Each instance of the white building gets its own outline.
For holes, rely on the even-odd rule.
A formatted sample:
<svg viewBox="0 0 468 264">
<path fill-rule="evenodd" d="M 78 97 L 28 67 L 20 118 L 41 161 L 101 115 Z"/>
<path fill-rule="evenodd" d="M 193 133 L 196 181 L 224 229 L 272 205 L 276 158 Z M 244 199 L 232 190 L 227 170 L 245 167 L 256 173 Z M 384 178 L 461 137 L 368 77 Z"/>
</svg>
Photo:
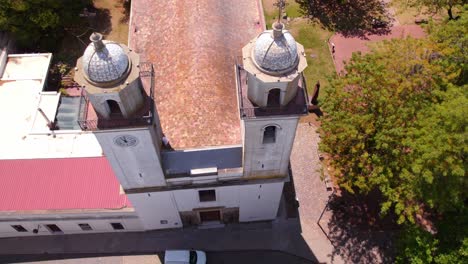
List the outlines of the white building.
<svg viewBox="0 0 468 264">
<path fill-rule="evenodd" d="M 237 222 L 272 220 L 276 218 L 284 182 L 289 180 L 288 164 L 299 117 L 307 113 L 307 95 L 302 73 L 306 66 L 304 50 L 281 24 L 274 24 L 273 30 L 265 31 L 248 43 L 242 50 L 242 64 L 232 65 L 233 87 L 226 88 L 230 98 L 237 98 L 237 102 L 228 102 L 222 113 L 206 104 L 207 113 L 184 108 L 186 120 L 178 118 L 177 108 L 157 77 L 162 75 L 151 63 L 139 61 L 141 56 L 122 44 L 103 40 L 100 34 L 93 34 L 89 45 L 77 63 L 74 80 L 81 86 L 68 89 L 66 93 L 46 92 L 45 85 L 52 54 L 9 55 L 0 63 L 0 117 L 3 123 L 0 141 L 0 236 L 12 236 L 149 230 L 181 227 L 191 225 L 219 225 Z"/>
</svg>

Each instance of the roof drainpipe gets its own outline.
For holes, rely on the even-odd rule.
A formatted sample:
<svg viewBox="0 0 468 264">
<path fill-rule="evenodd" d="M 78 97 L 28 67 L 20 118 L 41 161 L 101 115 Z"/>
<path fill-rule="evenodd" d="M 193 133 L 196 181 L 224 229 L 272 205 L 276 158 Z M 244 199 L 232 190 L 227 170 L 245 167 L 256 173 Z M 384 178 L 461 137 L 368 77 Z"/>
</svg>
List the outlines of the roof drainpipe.
<svg viewBox="0 0 468 264">
<path fill-rule="evenodd" d="M 54 123 L 55 122 L 50 121 L 50 120 L 46 115 L 41 108 L 36 109 L 39 111 L 39 112 L 43 117 L 46 121 L 47 122 L 47 126 L 48 126 L 54 138 L 56 137 L 56 135 L 54 131 L 55 129 L 56 131 L 56 127 Z"/>
</svg>

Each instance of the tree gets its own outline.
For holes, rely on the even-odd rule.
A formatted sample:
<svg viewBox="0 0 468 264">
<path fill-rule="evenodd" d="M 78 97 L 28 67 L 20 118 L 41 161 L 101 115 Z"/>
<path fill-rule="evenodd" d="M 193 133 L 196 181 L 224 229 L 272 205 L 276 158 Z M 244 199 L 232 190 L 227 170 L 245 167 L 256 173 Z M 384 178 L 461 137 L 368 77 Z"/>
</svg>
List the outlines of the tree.
<svg viewBox="0 0 468 264">
<path fill-rule="evenodd" d="M 461 207 L 467 198 L 466 191 L 468 184 L 465 176 L 466 162 L 466 121 L 467 89 L 456 85 L 461 71 L 455 70 L 458 66 L 447 57 L 442 58 L 445 52 L 438 44 L 425 40 L 404 39 L 386 42 L 371 54 L 365 55 L 354 55 L 346 69 L 348 75 L 332 80 L 332 89 L 328 90 L 323 108 L 327 114 L 323 117 L 322 128 L 323 138 L 321 146 L 323 150 L 331 155 L 331 161 L 337 172 L 340 185 L 351 192 L 357 191 L 366 193 L 378 188 L 385 198 L 381 208 L 383 214 L 392 208 L 399 217 L 399 224 L 407 220 L 414 221 L 414 215 L 421 210 L 421 205 L 426 205 L 441 212 Z"/>
<path fill-rule="evenodd" d="M 331 165 L 335 168 L 337 179 L 341 186 L 351 192 L 367 193 L 378 189 L 384 198 L 380 208 L 382 213 L 393 210 L 404 227 L 400 236 L 397 263 L 464 263 L 468 261 L 468 210 L 466 206 L 468 199 L 467 160 L 468 140 L 467 126 L 468 86 L 467 81 L 468 9 L 465 5 L 459 19 L 446 21 L 439 25 L 429 24 L 430 36 L 424 40 L 405 39 L 382 43 L 367 55 L 355 54 L 346 68 L 347 76 L 335 77 L 326 93 L 323 107 L 326 113 L 322 119 L 322 136 L 321 149 L 330 154 Z M 429 232 L 425 231 L 424 225 L 415 221 L 415 215 L 428 215 L 435 228 Z"/>
<path fill-rule="evenodd" d="M 453 14 L 453 8 L 456 6 L 460 6 L 466 4 L 466 0 L 413 0 L 411 1 L 415 4 L 422 5 L 427 7 L 431 10 L 435 12 L 437 12 L 445 8 L 447 9 L 447 13 L 449 17 L 450 21 L 454 19 Z"/>
<path fill-rule="evenodd" d="M 420 115 L 439 101 L 443 100 L 442 95 L 447 86 L 447 81 L 452 77 L 442 65 L 431 62 L 431 53 L 428 49 L 431 44 L 423 40 L 406 39 L 383 43 L 374 53 L 363 56 L 355 54 L 346 68 L 347 76 L 332 81 L 332 89 L 328 90 L 324 109 L 327 113 L 323 119 L 322 126 L 323 134 L 322 149 L 331 154 L 332 164 L 339 174 L 338 178 L 342 186 L 352 193 L 356 190 L 366 193 L 378 187 L 386 199 L 382 206 L 382 213 L 393 207 L 401 223 L 408 219 L 413 222 L 413 216 L 419 209 L 422 196 L 420 185 L 425 181 L 432 181 L 421 171 L 417 171 L 416 152 L 414 141 L 422 129 L 423 124 L 419 121 L 425 117 Z M 429 140 L 434 134 L 423 135 Z"/>
<path fill-rule="evenodd" d="M 36 47 L 41 40 L 45 40 L 52 39 L 48 42 L 55 42 L 63 33 L 65 27 L 71 24 L 79 18 L 79 13 L 89 1 L 81 0 L 0 0 L 0 30 L 11 32 L 15 37 L 20 46 L 29 48 Z"/>
<path fill-rule="evenodd" d="M 396 258 L 396 263 L 438 263 L 442 264 L 463 263 L 468 263 L 468 212 L 463 212 L 451 213 L 444 215 L 443 219 L 437 222 L 438 233 L 434 235 L 421 229 L 416 226 L 407 225 L 401 233 L 397 246 L 398 255 Z"/>
<path fill-rule="evenodd" d="M 468 45 L 468 5 L 465 5 L 460 8 L 460 14 L 458 19 L 445 22 L 443 25 L 436 25 L 433 23 L 427 28 L 432 42 L 437 44 L 439 50 L 441 50 L 444 55 L 443 59 L 445 62 L 446 67 L 452 67 L 454 72 L 460 74 L 456 82 L 459 86 L 468 83 L 468 51 L 467 53 Z"/>
</svg>

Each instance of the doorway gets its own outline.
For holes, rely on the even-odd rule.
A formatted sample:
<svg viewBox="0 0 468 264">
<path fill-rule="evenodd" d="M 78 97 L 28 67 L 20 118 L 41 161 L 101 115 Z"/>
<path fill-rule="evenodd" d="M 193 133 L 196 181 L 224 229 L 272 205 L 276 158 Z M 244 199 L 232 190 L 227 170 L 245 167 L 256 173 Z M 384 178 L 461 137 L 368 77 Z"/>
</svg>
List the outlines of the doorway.
<svg viewBox="0 0 468 264">
<path fill-rule="evenodd" d="M 203 211 L 199 212 L 200 216 L 200 219 L 202 223 L 207 222 L 212 222 L 217 221 L 217 222 L 221 221 L 221 215 L 219 210 L 214 210 L 212 211 Z"/>
<path fill-rule="evenodd" d="M 113 100 L 106 100 L 107 104 L 109 108 L 110 116 L 118 117 L 122 116 L 122 113 L 119 105 L 117 101 Z"/>
<path fill-rule="evenodd" d="M 279 88 L 275 88 L 273 89 L 272 89 L 268 92 L 267 107 L 279 107 L 280 105 L 280 101 L 281 91 Z"/>
</svg>

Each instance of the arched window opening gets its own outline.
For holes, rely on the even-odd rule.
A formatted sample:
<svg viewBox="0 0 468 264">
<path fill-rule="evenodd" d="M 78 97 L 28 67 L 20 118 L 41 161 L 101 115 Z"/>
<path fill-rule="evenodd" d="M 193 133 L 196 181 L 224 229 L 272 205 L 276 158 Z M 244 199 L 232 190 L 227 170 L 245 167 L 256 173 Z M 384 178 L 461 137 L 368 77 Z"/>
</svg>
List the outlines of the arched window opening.
<svg viewBox="0 0 468 264">
<path fill-rule="evenodd" d="M 108 100 L 106 101 L 109 108 L 110 114 L 112 116 L 121 116 L 122 114 L 119 104 L 114 100 Z"/>
<path fill-rule="evenodd" d="M 276 141 L 276 133 L 277 127 L 275 126 L 269 126 L 264 129 L 263 138 L 263 144 L 268 144 L 277 142 Z"/>
<path fill-rule="evenodd" d="M 275 88 L 270 90 L 269 90 L 267 103 L 267 107 L 276 107 L 280 106 L 280 99 L 281 91 L 279 88 Z"/>
</svg>

